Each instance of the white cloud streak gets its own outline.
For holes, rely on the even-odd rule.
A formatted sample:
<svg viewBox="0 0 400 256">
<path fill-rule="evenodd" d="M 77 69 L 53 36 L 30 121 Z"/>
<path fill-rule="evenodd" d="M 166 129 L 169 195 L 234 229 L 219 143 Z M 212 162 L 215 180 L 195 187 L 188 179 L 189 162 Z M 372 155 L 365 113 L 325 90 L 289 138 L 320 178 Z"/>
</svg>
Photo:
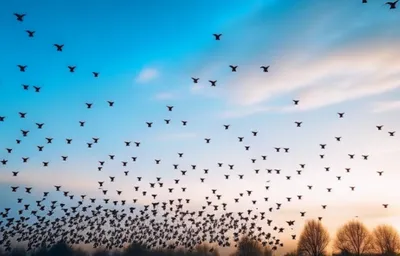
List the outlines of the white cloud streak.
<svg viewBox="0 0 400 256">
<path fill-rule="evenodd" d="M 400 110 L 400 101 L 382 101 L 380 102 L 375 102 L 373 105 L 373 112 L 376 113 L 387 112 L 396 110 Z"/>
<path fill-rule="evenodd" d="M 171 92 L 161 92 L 157 94 L 153 97 L 157 100 L 168 100 L 176 98 L 176 94 L 175 94 Z"/>
<path fill-rule="evenodd" d="M 287 112 L 312 110 L 334 104 L 389 92 L 399 88 L 400 68 L 400 53 L 397 49 L 400 39 L 400 34 L 392 20 L 400 20 L 389 15 L 386 10 L 371 8 L 357 9 L 359 15 L 354 15 L 356 5 L 351 5 L 346 8 L 335 8 L 325 13 L 319 25 L 313 22 L 316 18 L 315 14 L 322 8 L 329 8 L 330 3 L 310 1 L 310 4 L 298 4 L 297 8 L 290 9 L 291 18 L 282 23 L 283 16 L 265 15 L 268 11 L 260 10 L 260 15 L 256 15 L 243 22 L 247 25 L 232 31 L 239 38 L 244 38 L 241 44 L 225 42 L 225 47 L 216 46 L 219 50 L 218 58 L 209 58 L 203 65 L 201 76 L 202 80 L 217 79 L 224 91 L 218 95 L 231 103 L 248 109 L 237 114 L 229 113 L 221 114 L 228 116 L 246 116 L 271 110 Z M 274 107 L 271 102 L 280 97 L 286 97 L 288 106 Z M 300 99 L 301 103 L 296 109 L 291 105 L 292 96 Z M 239 68 L 237 73 L 230 73 L 229 64 L 238 64 Z M 270 72 L 265 73 L 260 70 L 260 65 L 271 65 Z M 194 90 L 198 94 L 209 95 L 198 91 L 206 91 L 210 89 L 206 87 Z M 279 23 L 275 29 L 270 25 Z"/>
<path fill-rule="evenodd" d="M 145 83 L 149 82 L 154 79 L 158 77 L 159 76 L 159 72 L 157 69 L 153 68 L 145 68 L 141 70 L 135 79 L 136 82 L 139 83 Z"/>
</svg>

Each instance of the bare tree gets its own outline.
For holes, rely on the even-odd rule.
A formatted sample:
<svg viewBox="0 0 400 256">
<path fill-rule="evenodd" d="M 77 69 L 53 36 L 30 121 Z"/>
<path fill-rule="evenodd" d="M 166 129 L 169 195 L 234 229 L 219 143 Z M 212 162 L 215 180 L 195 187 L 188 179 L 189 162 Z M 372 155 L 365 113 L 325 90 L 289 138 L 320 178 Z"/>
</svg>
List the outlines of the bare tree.
<svg viewBox="0 0 400 256">
<path fill-rule="evenodd" d="M 261 255 L 266 256 L 271 256 L 273 255 L 273 251 L 271 247 L 269 246 L 265 246 L 263 250 L 263 254 Z"/>
<path fill-rule="evenodd" d="M 201 256 L 218 256 L 220 255 L 218 249 L 216 248 L 211 247 L 210 245 L 206 244 L 202 243 L 204 244 L 198 245 L 195 248 L 196 255 Z"/>
<path fill-rule="evenodd" d="M 400 238 L 399 234 L 396 229 L 392 226 L 388 225 L 379 225 L 372 232 L 375 248 L 380 254 L 389 255 L 395 255 L 400 249 Z"/>
<path fill-rule="evenodd" d="M 283 255 L 286 256 L 297 256 L 297 252 L 295 249 L 294 251 L 288 252 L 285 254 Z"/>
<path fill-rule="evenodd" d="M 252 239 L 247 236 L 243 236 L 245 237 L 242 237 L 238 244 L 237 249 L 236 255 L 239 256 L 261 256 L 263 253 L 263 249 L 261 245 L 256 241 Z"/>
<path fill-rule="evenodd" d="M 341 251 L 339 252 L 345 251 L 350 253 L 354 255 L 360 255 L 373 252 L 373 240 L 372 236 L 368 230 L 363 223 L 357 220 L 352 220 L 342 226 L 338 230 L 336 234 L 336 238 L 334 244 L 334 249 Z"/>
<path fill-rule="evenodd" d="M 98 249 L 92 253 L 92 256 L 109 256 L 109 252 L 107 250 L 103 249 Z"/>
<path fill-rule="evenodd" d="M 322 226 L 321 222 L 314 220 L 308 220 L 305 225 L 299 239 L 298 246 L 298 254 L 304 256 L 317 256 L 324 255 L 326 248 L 330 241 L 329 234 L 325 227 Z"/>
</svg>

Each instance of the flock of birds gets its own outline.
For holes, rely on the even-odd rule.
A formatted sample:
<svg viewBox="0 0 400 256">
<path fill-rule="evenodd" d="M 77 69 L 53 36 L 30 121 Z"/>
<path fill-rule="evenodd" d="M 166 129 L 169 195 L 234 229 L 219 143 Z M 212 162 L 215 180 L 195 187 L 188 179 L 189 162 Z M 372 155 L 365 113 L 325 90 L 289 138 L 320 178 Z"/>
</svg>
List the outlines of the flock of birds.
<svg viewBox="0 0 400 256">
<path fill-rule="evenodd" d="M 63 189 L 62 184 L 55 184 L 53 190 L 43 192 L 43 196 L 33 204 L 25 203 L 24 194 L 31 194 L 36 188 L 28 187 L 11 186 L 10 190 L 16 201 L 21 206 L 17 209 L 5 208 L 0 212 L 0 245 L 8 251 L 12 248 L 14 242 L 26 242 L 28 250 L 33 250 L 44 245 L 49 247 L 61 239 L 71 244 L 91 244 L 95 247 L 104 246 L 109 249 L 122 247 L 128 243 L 139 242 L 150 248 L 160 247 L 173 249 L 181 246 L 191 250 L 198 244 L 205 242 L 224 247 L 236 246 L 241 236 L 246 235 L 275 250 L 284 245 L 279 234 L 292 230 L 296 220 L 287 220 L 285 225 L 279 225 L 269 218 L 268 213 L 279 210 L 284 203 L 278 202 L 270 205 L 266 212 L 251 209 L 241 212 L 228 211 L 227 207 L 231 203 L 220 200 L 224 196 L 216 189 L 212 189 L 200 209 L 192 211 L 188 210 L 191 198 L 173 198 L 163 201 L 157 200 L 158 194 L 154 192 L 156 188 L 162 189 L 163 193 L 172 195 L 174 190 L 185 192 L 187 188 L 183 184 L 187 171 L 178 162 L 171 167 L 174 170 L 181 170 L 172 182 L 174 186 L 166 187 L 163 177 L 157 177 L 147 185 L 140 176 L 133 178 L 136 182 L 133 188 L 136 196 L 132 201 L 122 200 L 112 200 L 106 196 L 112 193 L 117 196 L 127 192 L 122 190 L 110 191 L 106 186 L 117 181 L 115 176 L 109 176 L 108 180 L 96 181 L 100 192 L 100 197 L 90 197 L 84 194 L 78 195 Z M 232 203 L 237 203 L 244 197 L 248 197 L 253 205 L 258 205 L 262 202 L 269 204 L 271 200 L 267 197 L 260 199 L 252 197 L 252 190 L 246 190 L 239 193 Z M 20 129 L 21 136 L 15 140 L 15 145 L 4 148 L 8 155 L 14 154 L 14 147 L 21 147 L 24 140 L 29 140 L 32 130 Z M 128 166 L 130 162 L 136 162 L 139 157 L 133 156 L 129 160 L 121 161 L 124 176 L 130 177 Z M 46 148 L 45 144 L 52 144 L 54 139 L 50 137 L 44 138 L 45 145 L 37 145 L 37 150 L 41 152 Z M 140 147 L 142 142 L 138 141 L 121 141 L 127 147 Z M 100 142 L 100 138 L 94 137 L 85 145 L 90 149 Z M 3 172 L 10 165 L 9 160 L 5 156 L 0 162 Z M 225 165 L 222 161 L 215 164 L 220 169 L 226 166 L 229 171 L 235 169 L 233 164 Z M 210 170 L 204 168 L 199 182 L 204 183 Z M 50 194 L 61 194 L 66 201 L 49 199 Z M 276 152 L 289 153 L 291 148 L 275 147 Z M 268 174 L 280 174 L 282 169 L 265 169 Z M 14 13 L 18 22 L 23 22 L 26 14 Z M 301 175 L 307 164 L 301 163 L 295 174 Z M 286 197 L 287 203 L 293 200 L 303 200 L 303 194 L 295 197 Z M 17 65 L 20 72 L 29 72 L 28 65 Z M 56 140 L 64 140 L 66 145 L 76 142 L 71 138 L 56 138 Z M 89 110 L 95 107 L 93 101 L 81 104 Z M 30 156 L 21 156 L 20 160 L 24 165 L 30 162 Z M 0 116 L 0 125 L 7 125 L 8 116 Z M 53 44 L 56 51 L 63 52 L 64 44 Z M 252 158 L 251 162 L 267 160 L 267 155 L 262 155 L 258 158 Z M 102 171 L 106 161 L 98 161 L 97 171 Z M 16 179 L 21 175 L 16 169 L 9 174 Z M 25 112 L 19 112 L 18 117 L 25 120 L 29 114 Z M 76 126 L 85 127 L 86 120 L 77 120 Z M 257 220 L 267 224 L 270 229 L 267 233 Z M 42 93 L 42 87 L 32 86 L 34 93 Z M 46 123 L 35 123 L 36 129 L 44 129 Z M 260 71 L 268 73 L 270 66 L 262 65 Z M 221 130 L 229 130 L 231 124 L 221 124 Z M 391 10 L 395 8 L 398 1 L 387 3 Z M 238 65 L 230 65 L 231 72 L 238 72 Z M 103 103 L 112 108 L 116 103 L 110 100 Z M 35 36 L 35 31 L 25 30 L 30 38 Z M 209 80 L 211 88 L 217 86 L 217 80 Z M 141 198 L 152 198 L 149 204 L 142 203 Z M 295 127 L 302 128 L 302 121 L 294 121 Z M 265 189 L 267 193 L 273 182 L 268 180 Z M 214 40 L 222 40 L 222 34 L 214 34 Z M 76 72 L 76 66 L 67 66 L 69 72 Z M 292 104 L 296 106 L 302 103 L 300 99 L 294 99 Z M 345 112 L 337 112 L 337 118 L 345 118 Z M 112 161 L 118 159 L 115 155 L 110 154 L 107 160 Z M 50 167 L 50 161 L 42 161 L 42 167 Z M 149 128 L 153 128 L 153 121 L 142 124 Z M 22 90 L 30 90 L 31 86 L 23 83 Z M 166 111 L 174 111 L 174 105 L 167 105 Z M 68 155 L 60 155 L 61 161 L 68 161 Z M 227 172 L 222 178 L 228 180 L 233 176 Z M 244 137 L 237 137 L 238 144 L 245 142 Z M 100 72 L 92 72 L 94 78 L 100 78 Z M 299 217 L 306 217 L 306 211 L 299 211 Z M 193 83 L 198 83 L 201 78 L 191 77 Z M 396 131 L 387 131 L 388 136 L 395 136 Z M 368 161 L 369 155 L 360 155 L 361 159 Z M 183 158 L 185 153 L 177 152 L 178 159 Z M 248 136 L 257 136 L 259 131 L 253 131 Z M 382 131 L 384 126 L 376 125 L 377 131 Z M 244 150 L 249 151 L 251 145 L 243 145 Z M 180 120 L 183 126 L 189 125 L 188 121 Z M 161 164 L 161 159 L 154 159 L 154 164 Z M 326 149 L 326 144 L 319 144 L 321 150 Z M 200 169 L 195 165 L 190 165 L 191 170 Z M 239 179 L 244 179 L 245 173 L 237 175 Z M 210 143 L 211 138 L 204 138 L 204 143 Z M 348 154 L 349 159 L 355 159 L 355 154 Z M 382 176 L 384 171 L 377 171 L 377 177 Z M 166 125 L 170 124 L 171 119 L 164 119 Z M 255 175 L 265 170 L 255 169 Z M 290 237 L 296 240 L 296 234 L 291 233 Z M 341 142 L 341 137 L 334 137 L 337 142 Z M 388 204 L 383 202 L 382 207 L 389 208 Z M 286 176 L 287 181 L 296 177 Z M 349 190 L 354 191 L 356 186 L 351 186 Z M 306 186 L 311 191 L 313 184 Z M 321 205 L 322 209 L 326 209 L 328 205 Z M 325 155 L 320 153 L 319 157 L 323 159 Z M 346 168 L 346 172 L 350 172 L 352 168 Z M 326 188 L 328 192 L 332 192 L 332 188 Z M 337 180 L 341 180 L 341 176 L 336 176 Z M 331 167 L 325 167 L 326 172 Z M 321 215 L 318 219 L 323 220 Z"/>
</svg>

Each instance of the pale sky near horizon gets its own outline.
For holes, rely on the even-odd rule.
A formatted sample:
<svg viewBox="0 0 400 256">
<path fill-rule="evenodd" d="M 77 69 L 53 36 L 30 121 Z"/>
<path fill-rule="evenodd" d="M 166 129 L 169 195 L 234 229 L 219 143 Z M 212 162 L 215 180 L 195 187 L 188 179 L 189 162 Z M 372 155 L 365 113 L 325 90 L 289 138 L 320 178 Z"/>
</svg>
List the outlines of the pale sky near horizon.
<svg viewBox="0 0 400 256">
<path fill-rule="evenodd" d="M 107 198 L 126 199 L 139 198 L 139 204 L 149 203 L 152 199 L 134 193 L 133 185 L 151 191 L 148 183 L 161 176 L 165 187 L 155 189 L 159 201 L 175 198 L 192 198 L 191 207 L 197 209 L 205 204 L 204 196 L 212 196 L 211 189 L 216 188 L 223 198 L 216 203 L 226 202 L 228 211 L 244 211 L 251 209 L 265 211 L 276 203 L 282 203 L 282 209 L 268 216 L 288 230 L 280 237 L 290 245 L 291 234 L 300 234 L 304 219 L 322 217 L 332 236 L 337 227 L 356 216 L 371 228 L 380 223 L 391 224 L 400 230 L 400 206 L 398 199 L 400 136 L 400 52 L 398 48 L 400 38 L 398 9 L 390 10 L 381 0 L 362 5 L 361 0 L 309 1 L 179 1 L 102 1 L 94 5 L 76 0 L 54 2 L 49 0 L 37 1 L 8 1 L 0 11 L 0 28 L 5 39 L 0 46 L 0 89 L 0 116 L 7 117 L 0 124 L 0 159 L 8 159 L 7 165 L 0 165 L 0 209 L 11 207 L 17 211 L 16 198 L 24 196 L 31 201 L 41 198 L 42 191 L 52 191 L 52 198 L 65 199 L 53 192 L 56 184 L 77 195 L 85 193 L 94 197 L 103 198 L 96 181 L 104 181 L 108 191 L 123 190 L 123 195 L 109 194 Z M 233 199 L 251 189 L 252 197 L 244 196 L 237 205 Z M 14 12 L 27 13 L 23 23 L 16 21 Z M 126 147 L 123 141 L 141 141 L 140 147 Z M 99 143 L 88 149 L 86 145 L 94 137 L 100 137 Z M 24 186 L 33 186 L 33 193 L 27 198 L 23 192 Z M 294 230 L 288 229 L 285 220 L 297 220 Z M 277 153 L 273 147 L 290 148 L 290 153 Z M 266 169 L 282 169 L 281 174 L 268 174 Z M 65 44 L 63 52 L 57 52 L 53 44 Z M 20 185 L 19 193 L 11 193 L 10 185 Z M 107 161 L 102 171 L 97 171 L 98 161 Z M 28 65 L 25 73 L 19 72 L 17 64 Z M 37 31 L 32 39 L 27 36 L 25 29 Z M 307 164 L 300 176 L 296 174 L 300 164 Z M 68 72 L 67 65 L 77 65 L 75 73 Z M 47 145 L 44 137 L 54 137 L 54 143 Z M 221 41 L 214 40 L 213 33 L 222 33 Z M 21 129 L 30 131 L 28 137 L 22 138 Z M 237 72 L 232 72 L 228 65 L 239 65 Z M 32 86 L 42 86 L 41 93 L 35 93 Z M 217 86 L 212 88 L 207 80 L 217 80 Z M 37 129 L 35 123 L 46 123 L 41 131 Z M 262 65 L 270 65 L 268 73 L 262 72 Z M 18 112 L 28 112 L 25 119 L 19 118 Z M 23 164 L 20 157 L 31 157 L 28 163 Z M 199 83 L 195 85 L 190 77 L 200 77 Z M 65 143 L 65 138 L 74 138 L 71 146 Z M 110 184 L 108 176 L 116 176 L 116 182 Z M 175 187 L 174 194 L 168 194 L 167 187 Z M 108 107 L 107 100 L 116 102 L 113 108 Z M 98 78 L 93 78 L 92 71 L 101 72 Z M 86 109 L 85 102 L 93 103 L 92 109 Z M 307 211 L 306 218 L 300 218 L 300 211 Z M 36 150 L 38 145 L 44 145 L 43 153 Z M 81 120 L 87 121 L 85 127 L 78 127 Z M 165 105 L 174 105 L 173 111 L 169 112 Z M 68 162 L 61 161 L 62 155 L 68 155 Z M 49 161 L 49 167 L 43 168 L 42 161 Z M 18 177 L 13 177 L 11 171 L 19 170 Z M 30 85 L 29 91 L 23 90 L 22 84 Z M 115 161 L 109 160 L 108 154 L 115 154 Z M 178 186 L 173 183 L 175 178 L 182 179 Z M 15 144 L 15 139 L 24 139 L 20 145 Z M 127 168 L 122 166 L 121 161 L 129 161 Z M 294 105 L 292 99 L 300 99 L 299 105 Z M 295 121 L 302 121 L 302 127 L 296 127 Z M 153 128 L 147 128 L 146 122 L 153 122 Z M 184 152 L 184 158 L 178 158 L 177 152 Z M 179 170 L 187 170 L 187 176 L 182 176 Z M 143 176 L 143 181 L 138 183 L 136 176 Z M 346 112 L 343 118 L 338 117 L 338 112 Z M 182 126 L 181 120 L 188 120 L 187 126 Z M 138 156 L 137 162 L 132 162 L 131 156 Z M 130 170 L 128 177 L 124 176 L 123 170 Z M 268 155 L 266 162 L 262 160 L 261 155 Z M 172 119 L 168 126 L 163 119 Z M 375 125 L 384 125 L 379 132 Z M 212 138 L 207 145 L 203 138 Z M 4 148 L 13 148 L 9 155 Z M 238 141 L 238 136 L 244 136 L 243 142 Z M 389 137 L 389 131 L 399 131 Z M 321 149 L 319 144 L 326 144 L 326 149 Z M 173 164 L 179 164 L 178 170 L 174 170 Z M 243 180 L 239 180 L 238 174 L 244 174 Z M 297 200 L 297 195 L 303 195 L 303 200 Z M 211 169 L 207 176 L 202 170 Z M 188 188 L 184 194 L 181 190 L 183 186 Z M 226 131 L 223 124 L 231 124 Z M 162 159 L 157 166 L 154 159 Z M 227 164 L 235 164 L 231 171 Z M 381 204 L 390 204 L 386 210 Z M 223 174 L 231 175 L 227 181 Z M 342 137 L 339 143 L 334 137 Z M 356 154 L 351 160 L 348 154 Z M 362 155 L 370 155 L 365 161 Z"/>
</svg>

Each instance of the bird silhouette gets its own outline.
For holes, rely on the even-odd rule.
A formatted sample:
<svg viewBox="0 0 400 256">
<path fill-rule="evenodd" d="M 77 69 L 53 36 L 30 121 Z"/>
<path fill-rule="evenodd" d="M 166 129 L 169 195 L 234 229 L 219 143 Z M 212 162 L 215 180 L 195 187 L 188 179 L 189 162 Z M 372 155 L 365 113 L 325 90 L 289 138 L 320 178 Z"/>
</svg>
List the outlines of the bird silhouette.
<svg viewBox="0 0 400 256">
<path fill-rule="evenodd" d="M 396 6 L 399 0 L 397 0 L 393 2 L 386 2 L 385 4 L 390 6 L 390 9 L 396 9 Z"/>
<path fill-rule="evenodd" d="M 68 66 L 69 72 L 73 73 L 74 71 L 75 73 L 76 66 Z"/>
<path fill-rule="evenodd" d="M 28 33 L 28 37 L 34 37 L 35 31 L 29 30 L 24 30 Z"/>
<path fill-rule="evenodd" d="M 27 67 L 29 66 L 26 65 L 17 65 L 20 71 L 21 72 L 25 72 Z"/>
<path fill-rule="evenodd" d="M 238 66 L 231 65 L 228 67 L 230 67 L 232 72 L 237 72 L 237 70 Z"/>
<path fill-rule="evenodd" d="M 215 38 L 215 40 L 220 40 L 220 39 L 222 35 L 223 34 L 213 34 Z"/>
<path fill-rule="evenodd" d="M 211 86 L 215 87 L 216 85 L 217 80 L 209 80 L 209 81 L 211 84 Z"/>
<path fill-rule="evenodd" d="M 24 18 L 26 15 L 27 14 L 24 14 L 14 13 L 15 17 L 16 15 L 17 21 L 23 22 Z"/>
<path fill-rule="evenodd" d="M 56 48 L 56 50 L 61 52 L 62 51 L 63 51 L 64 44 L 53 44 Z"/>
</svg>

